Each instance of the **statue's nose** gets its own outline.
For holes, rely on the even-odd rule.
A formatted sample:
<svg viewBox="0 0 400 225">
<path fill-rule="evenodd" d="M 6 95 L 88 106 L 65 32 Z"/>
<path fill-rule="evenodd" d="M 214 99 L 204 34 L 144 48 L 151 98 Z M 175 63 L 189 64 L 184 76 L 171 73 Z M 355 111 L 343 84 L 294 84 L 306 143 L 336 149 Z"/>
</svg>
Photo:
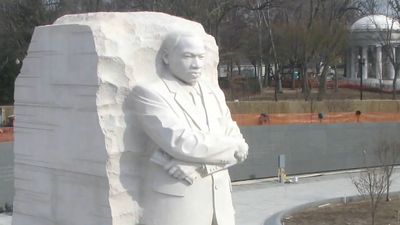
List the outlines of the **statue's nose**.
<svg viewBox="0 0 400 225">
<path fill-rule="evenodd" d="M 201 68 L 202 64 L 202 60 L 196 57 L 196 58 L 193 59 L 192 64 L 192 68 Z"/>
</svg>

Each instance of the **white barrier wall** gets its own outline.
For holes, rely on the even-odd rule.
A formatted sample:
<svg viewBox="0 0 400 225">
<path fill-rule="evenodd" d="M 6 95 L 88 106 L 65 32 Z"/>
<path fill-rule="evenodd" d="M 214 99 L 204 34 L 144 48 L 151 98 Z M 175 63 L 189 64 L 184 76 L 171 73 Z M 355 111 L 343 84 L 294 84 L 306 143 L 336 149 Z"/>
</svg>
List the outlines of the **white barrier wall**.
<svg viewBox="0 0 400 225">
<path fill-rule="evenodd" d="M 377 164 L 373 151 L 381 140 L 394 141 L 399 140 L 400 123 L 370 123 L 368 124 L 346 124 L 324 125 L 299 125 L 242 127 L 241 130 L 249 145 L 249 157 L 244 163 L 231 168 L 230 173 L 233 180 L 242 180 L 277 176 L 278 160 L 278 156 L 285 153 L 286 159 L 286 169 L 289 174 L 297 174 L 358 168 Z M 11 202 L 13 190 L 12 175 L 12 143 L 0 144 L 0 187 L 0 205 L 4 205 L 7 202 Z M 363 160 L 364 158 L 362 150 L 366 150 L 368 161 L 366 166 Z M 128 162 L 132 159 L 127 158 Z"/>
<path fill-rule="evenodd" d="M 248 158 L 244 163 L 231 168 L 230 172 L 233 180 L 241 180 L 277 176 L 278 166 L 278 156 L 282 154 L 286 157 L 286 172 L 289 174 L 299 174 L 350 169 L 378 165 L 379 161 L 374 152 L 382 141 L 393 142 L 400 140 L 400 123 L 354 123 L 353 124 L 289 125 L 275 125 L 261 126 L 241 127 L 241 131 L 249 145 L 249 154 Z M 365 151 L 366 157 L 366 162 L 364 159 L 363 151 Z"/>
<path fill-rule="evenodd" d="M 4 143 L 0 143 L 0 207 L 4 208 L 5 204 L 7 204 L 11 205 L 13 201 L 14 191 L 13 164 L 14 166 L 13 144 L 12 142 L 6 142 Z"/>
</svg>

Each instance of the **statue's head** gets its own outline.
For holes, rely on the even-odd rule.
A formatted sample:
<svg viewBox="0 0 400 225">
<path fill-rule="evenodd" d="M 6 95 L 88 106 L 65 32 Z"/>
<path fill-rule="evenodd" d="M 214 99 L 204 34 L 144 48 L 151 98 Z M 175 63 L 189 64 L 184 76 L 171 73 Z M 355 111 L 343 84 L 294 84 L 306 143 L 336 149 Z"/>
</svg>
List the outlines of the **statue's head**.
<svg viewBox="0 0 400 225">
<path fill-rule="evenodd" d="M 161 46 L 162 56 L 162 60 L 165 64 L 171 74 L 180 80 L 187 84 L 192 85 L 196 84 L 197 81 L 201 75 L 204 62 L 205 48 L 203 40 L 200 36 L 189 32 L 172 32 L 167 35 L 163 42 Z"/>
</svg>

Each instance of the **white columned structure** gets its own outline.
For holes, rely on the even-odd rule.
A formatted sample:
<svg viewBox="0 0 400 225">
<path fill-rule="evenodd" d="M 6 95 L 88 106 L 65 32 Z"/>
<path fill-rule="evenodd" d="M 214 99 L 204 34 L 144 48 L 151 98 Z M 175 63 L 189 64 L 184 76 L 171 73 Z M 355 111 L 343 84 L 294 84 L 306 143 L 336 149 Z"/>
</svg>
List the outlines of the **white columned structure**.
<svg viewBox="0 0 400 225">
<path fill-rule="evenodd" d="M 378 46 L 380 45 L 376 46 L 376 68 L 375 66 L 376 70 L 376 79 L 377 79 L 381 80 L 382 78 L 382 46 Z"/>
<path fill-rule="evenodd" d="M 362 63 L 363 61 L 362 68 L 362 77 L 363 79 L 367 79 L 368 77 L 368 46 L 363 46 L 362 49 Z"/>
<path fill-rule="evenodd" d="M 387 84 L 385 88 L 391 89 L 390 80 L 394 78 L 394 68 L 392 63 L 385 50 L 386 46 L 392 48 L 400 45 L 400 23 L 389 17 L 382 15 L 369 15 L 357 20 L 350 28 L 351 33 L 348 47 L 349 51 L 347 61 L 350 65 L 346 68 L 350 68 L 349 74 L 347 74 L 347 79 L 355 81 L 360 80 L 359 73 L 360 68 L 359 61 L 360 63 L 359 56 L 364 60 L 364 64 L 362 67 L 362 78 L 367 80 L 366 85 L 370 85 L 373 87 L 381 87 L 381 80 L 384 80 L 384 86 L 386 82 Z M 387 37 L 387 32 L 391 32 L 390 39 L 382 40 L 382 37 Z M 375 51 L 369 51 L 369 46 L 376 46 Z M 395 49 L 393 49 L 393 53 L 395 56 Z M 368 70 L 369 68 L 373 68 L 373 70 Z"/>
</svg>

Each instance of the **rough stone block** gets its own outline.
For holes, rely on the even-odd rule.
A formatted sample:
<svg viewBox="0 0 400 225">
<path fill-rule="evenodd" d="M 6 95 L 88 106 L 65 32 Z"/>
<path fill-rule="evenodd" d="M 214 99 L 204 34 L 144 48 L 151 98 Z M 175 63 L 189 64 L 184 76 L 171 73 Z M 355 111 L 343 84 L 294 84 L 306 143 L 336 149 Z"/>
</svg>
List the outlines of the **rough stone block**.
<svg viewBox="0 0 400 225">
<path fill-rule="evenodd" d="M 136 83 L 140 81 L 157 79 L 158 59 L 157 51 L 165 34 L 175 29 L 188 29 L 199 33 L 204 37 L 208 54 L 204 73 L 215 83 L 217 79 L 218 49 L 213 38 L 205 33 L 201 24 L 160 13 L 139 12 L 135 13 L 98 13 L 63 16 L 52 25 L 36 28 L 20 74 L 16 80 L 15 103 L 16 124 L 14 149 L 15 153 L 15 181 L 16 195 L 14 201 L 13 225 L 93 225 L 112 224 L 116 225 L 137 224 L 141 215 L 140 196 L 141 175 L 144 168 L 140 164 L 147 156 L 143 149 L 144 144 L 135 126 L 127 97 Z"/>
</svg>

